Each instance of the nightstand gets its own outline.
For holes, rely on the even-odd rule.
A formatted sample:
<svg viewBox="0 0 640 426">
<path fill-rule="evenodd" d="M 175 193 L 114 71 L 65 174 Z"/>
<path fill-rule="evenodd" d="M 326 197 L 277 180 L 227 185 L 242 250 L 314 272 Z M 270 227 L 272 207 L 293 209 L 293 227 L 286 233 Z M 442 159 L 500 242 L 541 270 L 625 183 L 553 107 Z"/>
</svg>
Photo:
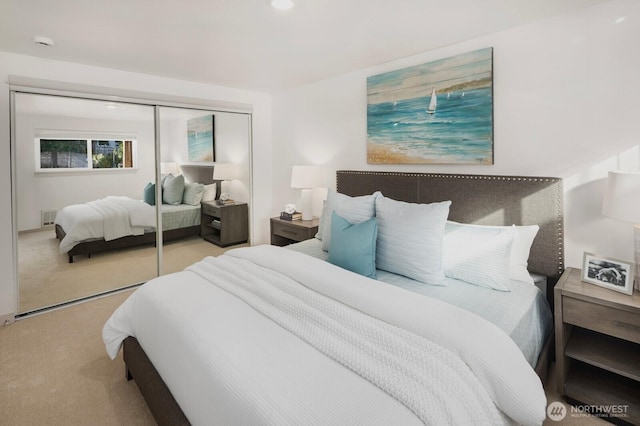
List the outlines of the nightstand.
<svg viewBox="0 0 640 426">
<path fill-rule="evenodd" d="M 640 425 L 640 294 L 636 293 L 631 296 L 582 282 L 580 269 L 568 268 L 563 274 L 554 290 L 555 308 L 556 366 L 559 392 L 570 400 L 600 407 L 626 407 L 624 415 L 617 412 L 620 420 Z"/>
<path fill-rule="evenodd" d="M 270 219 L 271 235 L 271 245 L 283 246 L 313 238 L 318 231 L 319 221 L 318 217 L 311 220 L 292 220 L 294 221 L 280 219 L 278 216 Z"/>
<path fill-rule="evenodd" d="M 225 205 L 217 205 L 215 201 L 201 203 L 201 235 L 205 240 L 222 247 L 247 242 L 248 240 L 248 208 L 246 203 L 240 203 Z"/>
</svg>

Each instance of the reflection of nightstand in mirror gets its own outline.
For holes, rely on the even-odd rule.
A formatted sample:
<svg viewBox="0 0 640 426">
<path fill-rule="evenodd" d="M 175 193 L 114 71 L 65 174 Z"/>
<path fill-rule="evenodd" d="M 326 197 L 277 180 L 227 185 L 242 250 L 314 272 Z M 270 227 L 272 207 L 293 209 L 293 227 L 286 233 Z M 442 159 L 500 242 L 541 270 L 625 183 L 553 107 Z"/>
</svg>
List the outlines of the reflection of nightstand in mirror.
<svg viewBox="0 0 640 426">
<path fill-rule="evenodd" d="M 297 242 L 303 241 L 309 239 L 314 238 L 318 231 L 319 219 L 315 218 L 311 220 L 292 220 L 294 221 L 280 219 L 279 217 L 273 217 L 271 220 L 271 245 L 283 246 Z"/>
<path fill-rule="evenodd" d="M 627 406 L 625 416 L 619 419 L 635 424 L 640 424 L 640 296 L 638 292 L 631 296 L 582 282 L 580 269 L 567 268 L 554 289 L 555 303 L 556 366 L 559 391 L 561 395 L 584 404 L 605 407 L 614 407 Z"/>
<path fill-rule="evenodd" d="M 248 241 L 248 209 L 246 203 L 239 203 L 227 205 L 218 205 L 213 201 L 209 202 L 202 202 L 201 207 L 201 236 L 207 241 L 223 247 L 235 244 L 243 243 Z"/>
</svg>

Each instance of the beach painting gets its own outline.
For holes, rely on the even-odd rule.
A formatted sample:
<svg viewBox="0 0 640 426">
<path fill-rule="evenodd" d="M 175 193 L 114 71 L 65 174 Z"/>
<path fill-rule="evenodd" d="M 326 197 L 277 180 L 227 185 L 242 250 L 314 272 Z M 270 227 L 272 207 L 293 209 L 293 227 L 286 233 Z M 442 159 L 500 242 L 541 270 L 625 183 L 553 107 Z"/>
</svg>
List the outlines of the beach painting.
<svg viewBox="0 0 640 426">
<path fill-rule="evenodd" d="M 188 158 L 190 162 L 215 162 L 215 156 L 214 121 L 214 115 L 208 115 L 201 117 L 187 120 L 187 126 Z"/>
<path fill-rule="evenodd" d="M 367 81 L 367 163 L 372 164 L 466 164 L 493 165 L 493 47 L 480 50 L 369 77 Z"/>
</svg>

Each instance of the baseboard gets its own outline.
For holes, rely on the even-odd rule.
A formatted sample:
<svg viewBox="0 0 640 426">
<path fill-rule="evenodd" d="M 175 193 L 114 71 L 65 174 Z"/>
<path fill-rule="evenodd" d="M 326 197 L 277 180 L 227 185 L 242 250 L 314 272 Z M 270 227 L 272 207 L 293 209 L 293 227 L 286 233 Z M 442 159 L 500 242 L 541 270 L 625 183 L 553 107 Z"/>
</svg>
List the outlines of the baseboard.
<svg viewBox="0 0 640 426">
<path fill-rule="evenodd" d="M 0 326 L 8 325 L 14 323 L 15 321 L 15 315 L 13 314 L 3 314 L 5 315 L 0 315 Z"/>
</svg>

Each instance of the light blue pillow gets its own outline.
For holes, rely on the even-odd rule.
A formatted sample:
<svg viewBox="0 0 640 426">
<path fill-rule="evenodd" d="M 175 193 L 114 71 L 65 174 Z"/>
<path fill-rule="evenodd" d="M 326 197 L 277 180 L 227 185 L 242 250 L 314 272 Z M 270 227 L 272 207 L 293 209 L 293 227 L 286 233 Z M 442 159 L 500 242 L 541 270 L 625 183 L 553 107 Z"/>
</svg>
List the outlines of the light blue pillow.
<svg viewBox="0 0 640 426">
<path fill-rule="evenodd" d="M 352 224 L 340 216 L 334 210 L 331 217 L 331 238 L 328 259 L 329 262 L 343 268 L 371 278 L 376 278 L 376 263 L 375 265 L 377 233 L 378 228 L 376 218 L 374 217 L 364 222 Z"/>
<path fill-rule="evenodd" d="M 163 203 L 175 205 L 181 204 L 183 199 L 183 195 L 185 186 L 184 176 L 180 175 L 176 176 L 169 175 L 164 179 L 163 186 Z"/>
<path fill-rule="evenodd" d="M 155 205 L 155 193 L 156 189 L 155 184 L 151 183 L 148 183 L 145 187 L 143 191 L 143 198 L 144 202 L 150 205 Z"/>
<path fill-rule="evenodd" d="M 328 193 L 323 215 L 327 216 L 323 220 L 322 247 L 323 251 L 328 251 L 330 245 L 332 212 L 334 211 L 351 223 L 361 223 L 375 216 L 375 199 L 382 195 L 379 191 L 369 195 L 353 197 L 338 193 L 330 189 Z"/>
</svg>

